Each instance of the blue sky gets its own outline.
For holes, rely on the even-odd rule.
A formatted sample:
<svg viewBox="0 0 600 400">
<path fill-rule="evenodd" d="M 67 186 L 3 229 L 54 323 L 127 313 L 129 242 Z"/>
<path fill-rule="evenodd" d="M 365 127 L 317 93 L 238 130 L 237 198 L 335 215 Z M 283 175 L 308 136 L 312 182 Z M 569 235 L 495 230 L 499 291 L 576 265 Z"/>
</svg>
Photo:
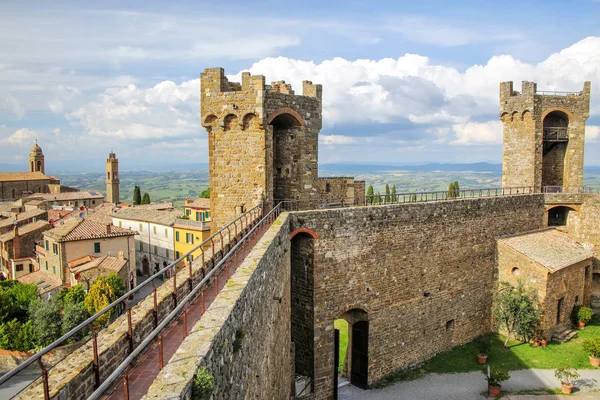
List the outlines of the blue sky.
<svg viewBox="0 0 600 400">
<path fill-rule="evenodd" d="M 207 136 L 199 124 L 198 74 L 206 67 L 222 66 L 234 80 L 243 69 L 266 75 L 267 81 L 286 79 L 300 92 L 300 82 L 305 79 L 324 84 L 324 120 L 319 149 L 320 162 L 501 162 L 501 125 L 498 119 L 498 82 L 509 80 L 536 80 L 540 89 L 580 91 L 585 80 L 592 80 L 592 108 L 586 136 L 586 165 L 600 165 L 600 96 L 596 95 L 596 85 L 600 83 L 600 1 L 578 0 L 569 2 L 411 1 L 196 2 L 24 2 L 0 3 L 0 163 L 23 163 L 35 137 L 45 150 L 48 168 L 72 160 L 73 166 L 101 163 L 112 147 L 125 165 L 207 161 Z"/>
</svg>

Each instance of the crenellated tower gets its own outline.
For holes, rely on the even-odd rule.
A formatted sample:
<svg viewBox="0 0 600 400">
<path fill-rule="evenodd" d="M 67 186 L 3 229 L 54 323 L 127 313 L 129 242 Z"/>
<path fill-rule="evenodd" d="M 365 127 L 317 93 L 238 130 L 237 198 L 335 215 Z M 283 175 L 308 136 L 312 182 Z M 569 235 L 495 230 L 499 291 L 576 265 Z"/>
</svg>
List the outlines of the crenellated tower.
<svg viewBox="0 0 600 400">
<path fill-rule="evenodd" d="M 291 199 L 298 200 L 301 208 L 309 207 L 310 200 L 318 195 L 318 136 L 322 121 L 322 86 L 303 81 L 303 95 L 296 95 L 290 85 L 282 81 L 266 85 L 264 76 L 242 73 L 242 83 L 228 81 L 222 68 L 210 68 L 201 73 L 201 123 L 208 133 L 212 229 L 218 229 L 230 221 L 239 213 L 263 202 L 269 208 L 276 200 Z"/>
<path fill-rule="evenodd" d="M 107 191 L 106 200 L 107 202 L 117 204 L 120 202 L 119 185 L 120 184 L 118 168 L 118 160 L 115 153 L 111 151 L 106 161 L 106 193 Z"/>
<path fill-rule="evenodd" d="M 557 191 L 563 188 L 582 186 L 585 130 L 585 123 L 589 115 L 590 99 L 590 82 L 585 82 L 582 92 L 538 92 L 536 83 L 523 81 L 521 93 L 513 90 L 513 82 L 501 82 L 500 87 L 500 118 L 503 123 L 503 166 L 502 183 L 503 187 L 533 187 L 538 191 L 545 187 L 550 191 Z"/>
</svg>

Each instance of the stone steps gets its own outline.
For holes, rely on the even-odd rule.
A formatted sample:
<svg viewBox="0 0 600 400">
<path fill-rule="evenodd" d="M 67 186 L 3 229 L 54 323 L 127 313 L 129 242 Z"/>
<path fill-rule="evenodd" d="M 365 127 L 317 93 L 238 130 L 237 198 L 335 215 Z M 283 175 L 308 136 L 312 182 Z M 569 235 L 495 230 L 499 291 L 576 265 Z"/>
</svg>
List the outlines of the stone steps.
<svg viewBox="0 0 600 400">
<path fill-rule="evenodd" d="M 572 339 L 578 335 L 578 332 L 568 328 L 561 328 L 563 329 L 557 332 L 552 335 L 552 341 L 553 341 L 560 344 L 564 343 Z"/>
</svg>

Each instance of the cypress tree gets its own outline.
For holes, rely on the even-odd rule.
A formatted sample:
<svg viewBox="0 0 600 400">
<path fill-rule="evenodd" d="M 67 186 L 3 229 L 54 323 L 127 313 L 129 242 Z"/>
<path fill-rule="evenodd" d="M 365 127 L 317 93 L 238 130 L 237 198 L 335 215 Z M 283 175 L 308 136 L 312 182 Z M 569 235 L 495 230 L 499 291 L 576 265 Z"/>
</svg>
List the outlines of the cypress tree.
<svg viewBox="0 0 600 400">
<path fill-rule="evenodd" d="M 396 202 L 397 200 L 396 192 L 396 188 L 395 184 L 393 184 L 391 190 L 391 196 L 392 202 Z"/>
<path fill-rule="evenodd" d="M 134 205 L 138 205 L 141 204 L 141 199 L 142 201 L 140 188 L 139 186 L 135 186 L 134 189 L 133 199 L 133 203 Z"/>
<path fill-rule="evenodd" d="M 385 198 L 384 200 L 386 203 L 390 201 L 391 200 L 390 195 L 390 189 L 389 184 L 386 184 L 385 187 Z"/>
<path fill-rule="evenodd" d="M 142 204 L 150 204 L 150 196 L 148 192 L 144 193 L 141 203 Z"/>
<path fill-rule="evenodd" d="M 374 190 L 372 185 L 369 185 L 367 189 L 366 196 L 366 203 L 369 204 L 373 204 L 374 200 Z"/>
<path fill-rule="evenodd" d="M 454 181 L 454 187 L 455 193 L 455 197 L 460 197 L 459 190 L 460 192 L 460 189 L 458 181 Z"/>
</svg>

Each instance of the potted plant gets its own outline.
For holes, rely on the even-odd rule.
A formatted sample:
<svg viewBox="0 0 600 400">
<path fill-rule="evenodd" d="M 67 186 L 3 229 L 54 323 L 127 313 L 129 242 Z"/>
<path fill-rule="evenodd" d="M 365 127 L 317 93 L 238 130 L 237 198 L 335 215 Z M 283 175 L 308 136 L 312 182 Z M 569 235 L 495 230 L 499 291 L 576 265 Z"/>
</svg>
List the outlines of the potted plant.
<svg viewBox="0 0 600 400">
<path fill-rule="evenodd" d="M 572 381 L 580 377 L 578 373 L 577 373 L 575 369 L 567 368 L 559 368 L 555 370 L 555 377 L 561 381 L 562 389 L 562 393 L 567 394 L 571 394 L 574 386 Z"/>
<path fill-rule="evenodd" d="M 584 328 L 588 322 L 592 319 L 593 313 L 592 309 L 589 307 L 581 306 L 583 307 L 579 307 L 577 314 L 578 326 L 580 328 Z"/>
<path fill-rule="evenodd" d="M 542 337 L 543 337 L 542 333 L 538 328 L 534 333 L 532 339 L 534 348 L 535 347 L 539 347 L 541 343 Z"/>
<path fill-rule="evenodd" d="M 594 338 L 592 339 L 588 339 L 583 341 L 582 349 L 587 353 L 588 353 L 591 365 L 595 367 L 600 367 L 600 338 Z"/>
<path fill-rule="evenodd" d="M 542 336 L 542 338 L 541 343 L 544 348 L 547 344 L 547 340 L 545 336 Z"/>
<path fill-rule="evenodd" d="M 501 383 L 508 380 L 510 377 L 509 373 L 505 370 L 499 367 L 492 368 L 488 366 L 487 372 L 484 368 L 483 372 L 485 376 L 488 383 L 489 395 L 495 397 L 499 395 L 501 390 Z"/>
<path fill-rule="evenodd" d="M 477 347 L 478 351 L 477 357 L 480 364 L 485 364 L 492 347 L 492 342 L 490 337 L 485 335 L 481 335 L 476 339 L 475 343 Z"/>
</svg>

